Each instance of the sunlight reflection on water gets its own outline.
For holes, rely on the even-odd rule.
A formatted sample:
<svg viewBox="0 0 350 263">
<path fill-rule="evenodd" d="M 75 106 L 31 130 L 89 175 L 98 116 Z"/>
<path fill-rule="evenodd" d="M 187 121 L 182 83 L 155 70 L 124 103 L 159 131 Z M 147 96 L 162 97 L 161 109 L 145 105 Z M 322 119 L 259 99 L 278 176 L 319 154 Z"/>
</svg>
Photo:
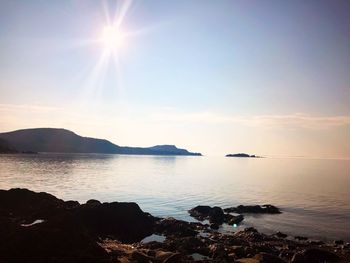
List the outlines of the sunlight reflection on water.
<svg viewBox="0 0 350 263">
<path fill-rule="evenodd" d="M 186 211 L 199 204 L 227 207 L 242 204 L 262 204 L 269 203 L 281 207 L 284 212 L 280 215 L 246 216 L 243 226 L 254 226 L 266 232 L 280 231 L 297 235 L 305 235 L 318 238 L 337 238 L 350 239 L 350 193 L 348 189 L 350 185 L 350 160 L 344 160 L 269 159 L 271 158 L 253 159 L 214 157 L 129 156 L 125 155 L 85 154 L 41 154 L 37 155 L 0 155 L 0 189 L 22 187 L 37 191 L 45 191 L 65 200 L 73 199 L 83 202 L 93 198 L 103 201 L 133 201 L 138 203 L 142 209 L 157 216 L 170 216 L 181 219 L 193 221 Z"/>
</svg>

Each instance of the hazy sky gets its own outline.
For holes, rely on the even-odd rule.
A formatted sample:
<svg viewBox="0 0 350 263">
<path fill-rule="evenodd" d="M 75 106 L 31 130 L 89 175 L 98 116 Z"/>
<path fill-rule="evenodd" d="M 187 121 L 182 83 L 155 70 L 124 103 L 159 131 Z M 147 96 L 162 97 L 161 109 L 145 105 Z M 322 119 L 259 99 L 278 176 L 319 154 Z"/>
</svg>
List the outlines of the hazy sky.
<svg viewBox="0 0 350 263">
<path fill-rule="evenodd" d="M 139 0 L 131 1 L 25 1 L 1 0 L 0 5 L 0 132 L 32 127 L 64 127 L 81 135 L 108 139 L 119 145 L 144 146 L 159 144 L 172 144 L 209 155 L 223 155 L 230 152 L 245 152 L 267 155 L 332 157 L 350 157 L 350 2 L 334 0 L 324 1 L 272 1 L 219 1 L 204 0 L 168 1 Z M 104 29 L 117 20 L 121 44 L 113 52 L 100 40 Z"/>
</svg>

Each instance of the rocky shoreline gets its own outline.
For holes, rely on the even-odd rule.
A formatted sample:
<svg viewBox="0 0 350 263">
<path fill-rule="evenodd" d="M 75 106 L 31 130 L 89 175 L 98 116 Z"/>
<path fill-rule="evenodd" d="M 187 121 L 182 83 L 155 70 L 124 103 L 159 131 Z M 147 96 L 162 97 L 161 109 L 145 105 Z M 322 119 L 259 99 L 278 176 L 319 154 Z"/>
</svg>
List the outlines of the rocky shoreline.
<svg viewBox="0 0 350 263">
<path fill-rule="evenodd" d="M 259 206 L 241 206 L 224 209 L 219 207 L 199 206 L 189 210 L 190 215 L 204 222 L 187 222 L 170 218 L 158 218 L 142 211 L 136 203 L 124 203 L 120 202 L 102 203 L 96 200 L 90 200 L 83 205 L 75 201 L 64 201 L 46 193 L 38 193 L 25 189 L 12 189 L 10 190 L 0 190 L 0 262 L 160 262 L 168 263 L 175 262 L 239 262 L 243 263 L 266 262 L 291 262 L 296 263 L 311 262 L 350 262 L 350 244 L 340 240 L 331 243 L 309 240 L 305 237 L 291 237 L 279 232 L 272 235 L 263 234 L 252 228 L 230 234 L 224 234 L 215 230 L 222 224 L 239 224 L 244 218 L 244 213 L 280 213 L 279 209 L 271 205 Z"/>
</svg>

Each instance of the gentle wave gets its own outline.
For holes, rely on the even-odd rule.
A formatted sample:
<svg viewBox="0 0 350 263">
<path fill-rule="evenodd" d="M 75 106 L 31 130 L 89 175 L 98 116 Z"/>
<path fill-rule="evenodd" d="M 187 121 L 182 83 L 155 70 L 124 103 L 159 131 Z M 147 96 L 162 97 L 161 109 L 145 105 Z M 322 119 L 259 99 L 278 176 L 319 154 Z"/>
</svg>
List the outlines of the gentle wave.
<svg viewBox="0 0 350 263">
<path fill-rule="evenodd" d="M 95 154 L 41 154 L 37 155 L 0 155 L 0 189 L 22 187 L 37 191 L 46 191 L 66 200 L 76 200 L 83 202 L 93 198 L 103 201 L 128 201 L 137 202 L 142 209 L 158 216 L 171 216 L 179 219 L 190 220 L 187 210 L 197 205 L 206 205 L 228 207 L 243 204 L 261 204 L 270 203 L 280 207 L 284 213 L 279 215 L 246 216 L 242 226 L 254 226 L 266 232 L 282 231 L 292 235 L 301 235 L 318 238 L 329 239 L 339 238 L 350 240 L 350 193 L 347 189 L 350 185 L 350 160 L 336 160 L 276 159 L 269 158 L 253 159 L 214 157 L 200 157 L 134 156 Z"/>
</svg>

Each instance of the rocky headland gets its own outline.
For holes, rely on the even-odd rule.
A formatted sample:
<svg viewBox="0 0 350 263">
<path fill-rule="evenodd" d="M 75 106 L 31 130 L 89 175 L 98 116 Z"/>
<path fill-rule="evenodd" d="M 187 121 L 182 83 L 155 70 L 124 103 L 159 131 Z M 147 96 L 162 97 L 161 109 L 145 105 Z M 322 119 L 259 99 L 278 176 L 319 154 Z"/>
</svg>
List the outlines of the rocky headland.
<svg viewBox="0 0 350 263">
<path fill-rule="evenodd" d="M 0 133 L 0 154 L 2 151 L 2 141 L 6 142 L 6 144 L 11 145 L 11 149 L 15 149 L 16 152 L 27 153 L 43 152 L 48 153 L 91 153 L 114 154 L 141 155 L 158 155 L 181 156 L 201 156 L 201 153 L 191 152 L 185 149 L 178 148 L 174 145 L 158 145 L 150 147 L 134 147 L 117 145 L 107 140 L 81 136 L 69 130 L 53 128 L 34 128 L 32 129 L 25 129 L 8 132 Z M 11 153 L 5 150 L 10 147 L 5 147 L 4 153 Z"/>
<path fill-rule="evenodd" d="M 199 206 L 189 210 L 190 215 L 204 222 L 187 222 L 170 218 L 158 218 L 142 211 L 136 203 L 115 202 L 109 203 L 102 203 L 96 200 L 90 200 L 83 204 L 73 201 L 64 201 L 46 193 L 38 193 L 25 189 L 12 189 L 10 190 L 0 190 L 0 262 L 162 262 L 166 263 L 177 262 L 239 262 L 243 263 L 268 262 L 291 262 L 295 263 L 318 262 L 350 262 L 350 244 L 340 240 L 329 243 L 307 239 L 306 237 L 291 237 L 279 232 L 272 235 L 268 235 L 258 232 L 255 228 L 250 228 L 229 234 L 224 234 L 214 230 L 222 224 L 239 224 L 244 218 L 244 213 L 280 213 L 279 209 L 271 205 L 259 206 L 241 206 L 223 209 L 219 207 Z"/>
<path fill-rule="evenodd" d="M 18 153 L 18 151 L 11 145 L 5 140 L 1 138 L 0 139 L 0 154 L 11 154 Z"/>
</svg>

